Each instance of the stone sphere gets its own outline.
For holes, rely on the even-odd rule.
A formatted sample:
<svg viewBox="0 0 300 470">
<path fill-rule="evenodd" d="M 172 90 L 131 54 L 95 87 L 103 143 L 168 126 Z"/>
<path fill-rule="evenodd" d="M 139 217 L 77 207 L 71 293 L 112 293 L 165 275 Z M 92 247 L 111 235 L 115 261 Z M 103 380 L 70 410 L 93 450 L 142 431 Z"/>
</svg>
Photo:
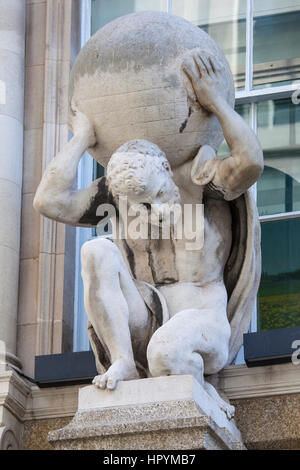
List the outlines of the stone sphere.
<svg viewBox="0 0 300 470">
<path fill-rule="evenodd" d="M 100 163 L 105 166 L 113 152 L 121 145 L 127 141 L 135 139 L 145 139 L 158 145 L 165 152 L 172 168 L 194 157 L 201 145 L 210 144 L 216 151 L 224 138 L 217 118 L 199 105 L 188 80 L 182 70 L 182 59 L 191 51 L 197 50 L 218 58 L 224 65 L 222 88 L 230 105 L 234 106 L 234 89 L 232 76 L 228 63 L 220 49 L 212 38 L 198 27 L 180 17 L 161 12 L 147 11 L 123 16 L 109 23 L 99 30 L 86 44 L 79 53 L 71 73 L 69 93 L 69 104 L 73 98 L 79 109 L 91 119 L 95 127 L 98 144 L 88 152 Z"/>
</svg>

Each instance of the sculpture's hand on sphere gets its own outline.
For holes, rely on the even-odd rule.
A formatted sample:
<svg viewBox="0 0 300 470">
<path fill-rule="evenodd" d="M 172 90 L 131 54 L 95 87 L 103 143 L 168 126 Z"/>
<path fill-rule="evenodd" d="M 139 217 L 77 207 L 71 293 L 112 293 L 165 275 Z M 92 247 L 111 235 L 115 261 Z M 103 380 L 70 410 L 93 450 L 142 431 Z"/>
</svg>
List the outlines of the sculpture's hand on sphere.
<svg viewBox="0 0 300 470">
<path fill-rule="evenodd" d="M 80 111 L 74 101 L 73 99 L 71 104 L 70 123 L 70 127 L 72 128 L 74 136 L 78 136 L 86 142 L 86 148 L 95 146 L 96 142 L 96 137 L 94 127 L 89 118 L 85 114 Z"/>
<path fill-rule="evenodd" d="M 200 105 L 210 112 L 215 112 L 221 102 L 226 100 L 224 89 L 222 74 L 224 70 L 224 66 L 216 59 L 199 53 L 193 53 L 193 54 L 185 58 L 182 65 L 182 68 L 189 80 L 195 93 L 197 99 Z"/>
</svg>

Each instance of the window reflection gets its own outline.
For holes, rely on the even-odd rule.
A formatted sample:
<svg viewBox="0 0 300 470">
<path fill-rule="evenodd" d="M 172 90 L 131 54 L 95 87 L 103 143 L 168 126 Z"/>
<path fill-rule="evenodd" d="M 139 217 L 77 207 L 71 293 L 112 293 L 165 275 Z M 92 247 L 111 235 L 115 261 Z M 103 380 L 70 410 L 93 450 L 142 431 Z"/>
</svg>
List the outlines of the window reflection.
<svg viewBox="0 0 300 470">
<path fill-rule="evenodd" d="M 258 206 L 260 215 L 266 215 L 300 210 L 300 106 L 292 104 L 291 98 L 274 101 L 266 101 L 258 104 L 258 136 L 264 152 L 264 156 L 265 168 L 263 174 L 258 182 Z"/>
<path fill-rule="evenodd" d="M 91 30 L 92 34 L 93 34 L 104 25 L 117 18 L 134 12 L 141 11 L 149 10 L 166 11 L 167 7 L 167 0 L 92 0 L 92 11 Z"/>
<path fill-rule="evenodd" d="M 264 330 L 289 327 L 300 326 L 300 245 L 299 241 L 300 237 L 300 219 L 292 219 L 273 222 L 262 223 L 262 276 L 259 290 L 258 305 L 258 330 Z"/>
<path fill-rule="evenodd" d="M 253 57 L 254 67 L 253 85 L 256 87 L 261 87 L 273 85 L 277 86 L 295 82 L 300 79 L 300 52 L 299 48 L 300 40 L 300 30 L 299 26 L 300 18 L 300 4 L 299 0 L 254 0 L 254 44 Z"/>
<path fill-rule="evenodd" d="M 227 0 L 225 3 L 224 0 L 172 0 L 172 11 L 175 15 L 183 17 L 205 30 L 217 43 L 225 54 L 231 68 L 234 78 L 236 88 L 244 88 L 245 76 L 246 32 L 246 22 L 245 18 L 246 6 L 246 0 Z"/>
</svg>

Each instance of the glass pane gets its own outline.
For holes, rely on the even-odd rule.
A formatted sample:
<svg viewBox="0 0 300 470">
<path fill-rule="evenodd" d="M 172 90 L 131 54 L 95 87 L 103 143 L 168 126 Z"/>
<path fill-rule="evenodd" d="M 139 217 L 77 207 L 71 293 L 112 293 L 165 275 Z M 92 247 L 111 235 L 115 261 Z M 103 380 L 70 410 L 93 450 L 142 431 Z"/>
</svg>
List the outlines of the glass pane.
<svg viewBox="0 0 300 470">
<path fill-rule="evenodd" d="M 278 213 L 296 211 L 300 210 L 300 105 L 296 105 L 292 103 L 291 99 L 283 99 L 279 100 L 262 102 L 258 104 L 258 137 L 262 145 L 264 153 L 265 168 L 261 177 L 258 182 L 258 206 L 260 215 L 266 215 Z"/>
<path fill-rule="evenodd" d="M 109 22 L 121 16 L 138 11 L 152 10 L 163 11 L 167 11 L 167 0 L 92 0 L 92 15 L 91 32 L 93 35 L 96 31 Z"/>
<path fill-rule="evenodd" d="M 290 219 L 273 222 L 267 222 L 262 224 L 262 274 L 258 300 L 258 330 L 264 330 L 289 327 L 300 326 L 300 245 L 299 241 L 300 237 L 300 219 Z"/>
<path fill-rule="evenodd" d="M 299 26 L 300 20 L 300 0 L 254 0 L 254 49 L 253 53 L 254 71 L 253 83 L 254 87 L 277 86 L 297 82 L 300 78 L 300 30 Z"/>
<path fill-rule="evenodd" d="M 224 0 L 172 0 L 172 13 L 176 15 L 181 16 L 204 29 L 209 35 L 213 37 L 224 53 L 230 65 L 234 77 L 236 89 L 244 88 L 245 76 L 246 33 L 246 22 L 245 18 L 246 6 L 246 0 L 227 0 L 225 3 Z"/>
<path fill-rule="evenodd" d="M 245 121 L 250 125 L 250 104 L 246 103 L 248 104 L 240 104 L 235 106 L 235 110 L 238 114 L 242 116 Z M 225 140 L 226 139 L 224 139 L 218 150 L 217 156 L 221 158 L 228 156 L 230 154 L 230 150 Z"/>
</svg>

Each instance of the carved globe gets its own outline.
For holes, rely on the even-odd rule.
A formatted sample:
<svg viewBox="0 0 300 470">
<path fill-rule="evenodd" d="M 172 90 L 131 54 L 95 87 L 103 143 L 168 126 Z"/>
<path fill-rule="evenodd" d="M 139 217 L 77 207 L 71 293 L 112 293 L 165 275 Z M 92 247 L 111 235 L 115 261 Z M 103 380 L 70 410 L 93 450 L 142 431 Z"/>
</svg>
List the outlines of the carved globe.
<svg viewBox="0 0 300 470">
<path fill-rule="evenodd" d="M 224 92 L 229 103 L 234 106 L 234 88 L 230 68 L 222 52 L 211 37 L 198 27 L 179 17 L 160 12 L 149 11 L 135 13 L 121 17 L 104 26 L 88 41 L 79 54 L 72 69 L 69 92 L 69 103 L 73 99 L 79 109 L 91 119 L 95 127 L 98 144 L 88 152 L 105 167 L 112 153 L 126 141 L 134 139 L 146 139 L 158 145 L 166 154 L 170 164 L 174 167 L 193 157 L 201 145 L 208 144 L 217 150 L 223 138 L 221 129 L 216 117 L 204 110 L 197 102 L 192 89 L 182 69 L 182 61 L 189 51 L 198 50 L 215 57 L 224 64 L 223 79 Z"/>
</svg>

